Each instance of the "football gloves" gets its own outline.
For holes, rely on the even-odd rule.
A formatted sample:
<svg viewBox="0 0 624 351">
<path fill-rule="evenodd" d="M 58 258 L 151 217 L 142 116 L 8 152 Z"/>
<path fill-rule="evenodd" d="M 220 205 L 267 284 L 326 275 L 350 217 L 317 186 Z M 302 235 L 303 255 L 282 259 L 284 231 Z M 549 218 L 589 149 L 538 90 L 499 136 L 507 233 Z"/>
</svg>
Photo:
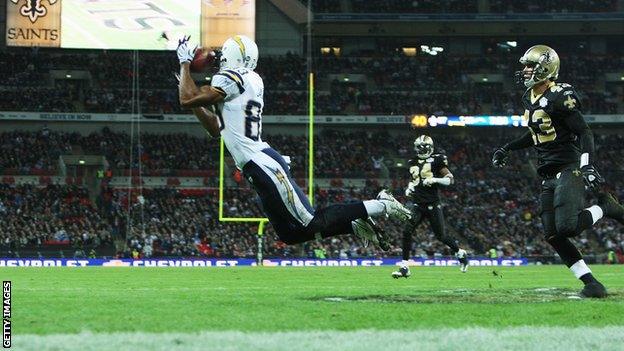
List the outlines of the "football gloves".
<svg viewBox="0 0 624 351">
<path fill-rule="evenodd" d="M 430 186 L 437 182 L 435 178 L 425 178 L 423 181 L 423 185 L 426 186 Z"/>
<path fill-rule="evenodd" d="M 190 62 L 193 60 L 197 46 L 191 46 L 189 42 L 190 36 L 181 38 L 179 42 L 177 49 L 177 54 L 180 64 Z"/>
<path fill-rule="evenodd" d="M 600 184 L 605 182 L 604 178 L 603 178 L 593 166 L 589 165 L 584 165 L 581 169 L 582 176 L 585 184 L 588 188 L 593 188 Z"/>
<path fill-rule="evenodd" d="M 414 193 L 416 185 L 415 183 L 410 181 L 408 184 L 408 186 L 405 191 L 405 196 L 410 197 Z"/>
<path fill-rule="evenodd" d="M 498 167 L 504 167 L 507 163 L 509 153 L 505 148 L 501 147 L 501 148 L 496 149 L 494 153 L 492 158 L 492 162 L 493 166 Z"/>
</svg>

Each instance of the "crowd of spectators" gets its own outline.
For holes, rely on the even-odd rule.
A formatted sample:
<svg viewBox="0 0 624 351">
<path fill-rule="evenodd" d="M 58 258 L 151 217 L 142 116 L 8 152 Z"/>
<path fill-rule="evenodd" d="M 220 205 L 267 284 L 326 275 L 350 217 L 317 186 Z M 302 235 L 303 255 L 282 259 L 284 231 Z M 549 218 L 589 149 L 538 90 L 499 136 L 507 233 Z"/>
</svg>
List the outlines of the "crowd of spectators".
<svg viewBox="0 0 624 351">
<path fill-rule="evenodd" d="M 316 13 L 337 13 L 344 12 L 367 13 L 410 13 L 425 14 L 438 13 L 442 14 L 457 13 L 476 13 L 480 12 L 501 13 L 581 13 L 612 12 L 617 10 L 618 0 L 571 0 L 567 1 L 549 0 L 531 0 L 525 1 L 503 0 L 489 0 L 489 11 L 486 7 L 480 11 L 478 7 L 478 0 L 382 0 L 375 1 L 359 0 L 346 0 L 344 8 L 340 5 L 342 1 L 329 0 L 301 0 L 305 4 L 312 1 L 312 10 Z"/>
<path fill-rule="evenodd" d="M 546 0 L 516 1 L 510 0 L 490 0 L 490 12 L 495 13 L 586 13 L 609 12 L 613 12 L 618 10 L 618 0 L 570 0 L 568 1 Z"/>
<path fill-rule="evenodd" d="M 412 1 L 394 0 L 381 0 L 372 2 L 364 0 L 350 0 L 351 11 L 357 13 L 420 13 L 424 14 L 435 13 L 477 13 L 477 0 L 472 0 L 465 1 L 463 0 L 416 0 Z"/>
<path fill-rule="evenodd" d="M 215 188 L 197 189 L 172 188 L 132 190 L 105 187 L 95 202 L 91 201 L 84 187 L 50 185 L 45 187 L 1 185 L 0 190 L 0 243 L 16 246 L 41 245 L 55 241 L 64 241 L 69 244 L 110 244 L 113 239 L 126 240 L 129 255 L 162 256 L 254 257 L 257 243 L 255 225 L 218 222 L 218 196 Z M 551 255 L 552 250 L 544 239 L 537 207 L 538 179 L 531 176 L 530 151 L 514 153 L 507 168 L 501 170 L 490 167 L 491 151 L 486 145 L 499 145 L 504 139 L 494 135 L 436 137 L 436 148 L 446 152 L 457 183 L 441 193 L 449 232 L 474 255 L 481 255 L 493 248 L 505 256 Z M 340 143 L 319 142 L 316 155 L 318 168 L 323 177 L 339 179 L 350 176 L 368 178 L 366 185 L 359 187 L 343 186 L 339 180 L 330 188 L 316 189 L 315 206 L 373 198 L 382 187 L 388 188 L 409 206 L 411 200 L 402 196 L 407 179 L 405 168 L 392 168 L 391 173 L 385 174 L 375 167 L 374 159 L 383 161 L 383 155 L 375 156 L 375 149 L 371 145 L 385 145 L 386 159 L 410 156 L 410 138 L 406 136 L 391 136 L 382 131 L 346 133 L 335 130 L 324 132 L 321 140 L 340 140 Z M 346 258 L 384 254 L 350 236 L 341 236 L 297 246 L 288 246 L 279 241 L 269 225 L 267 229 L 265 254 L 269 256 L 314 256 L 314 249 L 323 248 L 328 256 Z M 596 165 L 618 196 L 624 199 L 624 187 L 612 187 L 622 175 L 624 160 L 618 147 L 624 140 L 620 134 L 598 134 L 596 140 L 598 157 Z M 624 227 L 607 220 L 577 239 L 577 244 L 586 252 L 623 251 Z M 223 214 L 230 217 L 262 217 L 258 199 L 248 186 L 244 184 L 237 188 L 226 189 Z M 448 249 L 435 238 L 425 222 L 416 230 L 413 253 L 418 256 L 449 255 Z M 300 137 L 280 135 L 271 140 L 284 154 L 302 155 Z M 392 249 L 384 255 L 395 256 L 400 255 L 402 226 L 390 221 L 381 222 L 393 239 Z M 124 135 L 105 131 L 107 138 L 105 144 L 93 137 L 93 147 L 115 154 L 115 145 L 123 144 Z M 165 135 L 161 139 L 184 150 L 194 146 L 184 144 L 186 138 L 181 135 Z M 292 164 L 295 175 L 303 168 L 303 157 Z M 56 138 L 53 132 L 47 138 Z"/>
<path fill-rule="evenodd" d="M 128 169 L 134 169 L 137 176 L 140 163 L 143 176 L 176 175 L 179 170 L 204 172 L 207 176 L 215 173 L 218 160 L 218 144 L 207 139 L 180 132 L 163 134 L 141 133 L 140 137 L 135 133 L 133 139 L 128 132 L 115 132 L 107 128 L 86 135 L 58 132 L 44 128 L 36 132 L 19 131 L 0 133 L 0 174 L 24 175 L 33 174 L 54 175 L 57 168 L 59 155 L 72 153 L 72 147 L 79 147 L 84 154 L 103 155 L 112 171 L 118 175 L 128 174 Z M 402 173 L 402 168 L 396 166 L 395 162 L 403 162 L 411 157 L 410 146 L 412 142 L 410 134 L 392 134 L 386 130 L 353 130 L 323 129 L 315 135 L 315 176 L 323 178 L 366 178 L 393 177 Z M 265 134 L 262 138 L 282 154 L 290 156 L 292 172 L 296 178 L 305 178 L 307 170 L 308 141 L 306 135 Z M 624 143 L 624 137 L 616 134 L 606 134 L 597 129 L 595 137 L 600 162 L 605 164 L 604 170 L 624 170 L 624 163 L 617 146 Z M 502 144 L 501 140 L 482 141 L 472 140 L 469 144 L 480 145 L 478 149 L 460 152 L 462 156 L 471 155 L 471 159 L 478 154 L 486 157 L 495 145 Z M 468 144 L 467 138 L 454 145 L 456 138 L 440 138 L 439 146 L 446 150 L 454 150 L 460 145 Z M 476 170 L 485 169 L 486 163 L 480 163 Z M 133 152 L 130 158 L 131 144 Z M 374 161 L 382 159 L 381 163 Z"/>
<path fill-rule="evenodd" d="M 110 245 L 116 233 L 108 222 L 100 214 L 89 198 L 87 190 L 83 187 L 68 185 L 50 185 L 42 187 L 31 185 L 12 185 L 0 183 L 0 246 L 14 248 L 26 246 L 59 245 L 65 244 L 79 247 L 83 245 L 98 247 L 102 245 Z"/>
<path fill-rule="evenodd" d="M 33 132 L 13 131 L 0 133 L 0 174 L 45 174 L 50 173 L 57 169 L 58 159 L 61 154 L 67 154 L 71 153 L 71 145 L 78 138 L 78 134 L 73 134 L 53 132 L 45 128 L 38 132 Z"/>
<path fill-rule="evenodd" d="M 338 56 L 328 55 L 315 57 L 311 64 L 318 81 L 315 110 L 319 115 L 358 114 L 402 115 L 423 114 L 516 114 L 522 109 L 520 99 L 523 89 L 512 84 L 514 71 L 520 69 L 517 52 L 492 51 L 487 47 L 483 55 L 454 55 L 450 54 L 405 56 L 400 50 L 381 56 L 373 53 L 361 53 L 354 56 Z M 28 65 L 18 64 L 16 69 L 6 72 L 7 77 L 0 85 L 0 110 L 19 111 L 121 113 L 139 112 L 149 114 L 189 113 L 179 106 L 174 73 L 177 69 L 177 60 L 168 52 L 148 52 L 139 54 L 139 71 L 132 71 L 133 53 L 100 51 L 82 55 L 49 51 L 19 49 L 0 53 L 0 65 L 10 66 L 13 61 L 22 61 L 20 53 L 27 53 L 32 60 Z M 566 49 L 559 53 L 564 65 L 558 81 L 572 83 L 581 95 L 586 113 L 616 113 L 624 98 L 621 88 L 596 85 L 601 74 L 620 71 L 624 64 L 624 59 L 617 55 L 578 54 L 575 49 Z M 261 57 L 257 71 L 263 77 L 265 85 L 265 115 L 307 114 L 307 59 L 296 55 L 288 54 L 280 57 Z M 50 69 L 68 69 L 88 71 L 92 80 L 54 79 L 54 85 L 41 84 Z M 484 82 L 476 75 L 489 73 L 502 74 L 505 82 Z M 365 81 L 347 82 L 342 77 L 366 72 Z M 138 76 L 139 94 L 133 94 L 133 75 Z M 40 84 L 31 86 L 32 79 L 38 79 Z"/>
</svg>

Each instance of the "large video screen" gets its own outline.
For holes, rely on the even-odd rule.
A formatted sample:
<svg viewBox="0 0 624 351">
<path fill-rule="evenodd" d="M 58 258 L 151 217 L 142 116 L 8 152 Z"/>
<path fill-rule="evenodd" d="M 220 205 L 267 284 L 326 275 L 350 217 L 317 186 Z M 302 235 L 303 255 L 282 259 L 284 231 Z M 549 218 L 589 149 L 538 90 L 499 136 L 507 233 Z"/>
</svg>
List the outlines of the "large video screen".
<svg viewBox="0 0 624 351">
<path fill-rule="evenodd" d="M 189 35 L 200 40 L 201 0 L 151 0 L 147 1 L 125 0 L 62 0 L 61 31 L 61 47 L 68 48 L 136 49 L 159 50 L 169 49 L 177 44 L 177 39 L 183 35 Z"/>
<path fill-rule="evenodd" d="M 38 46 L 47 47 L 117 49 L 162 50 L 175 49 L 178 39 L 185 35 L 191 35 L 193 41 L 205 47 L 220 47 L 227 37 L 240 34 L 255 38 L 255 1 L 245 0 L 44 0 L 37 1 L 21 0 L 8 0 L 7 5 L 7 26 L 6 37 L 8 46 Z"/>
</svg>

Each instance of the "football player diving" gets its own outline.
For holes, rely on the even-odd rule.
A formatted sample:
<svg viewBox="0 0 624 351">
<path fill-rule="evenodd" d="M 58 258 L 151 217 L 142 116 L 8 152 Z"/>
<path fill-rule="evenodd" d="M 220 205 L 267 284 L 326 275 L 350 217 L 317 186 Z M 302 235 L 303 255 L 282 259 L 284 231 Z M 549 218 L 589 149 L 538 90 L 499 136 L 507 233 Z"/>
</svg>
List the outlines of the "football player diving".
<svg viewBox="0 0 624 351">
<path fill-rule="evenodd" d="M 432 138 L 426 135 L 420 135 L 414 142 L 414 148 L 417 157 L 409 161 L 411 179 L 405 192 L 405 196 L 412 199 L 413 204 L 412 215 L 403 233 L 402 252 L 402 260 L 400 269 L 392 273 L 393 278 L 408 278 L 411 274 L 409 267 L 409 261 L 412 249 L 412 237 L 417 227 L 426 217 L 436 238 L 448 246 L 458 259 L 461 271 L 466 272 L 468 264 L 466 251 L 459 248 L 455 240 L 446 233 L 444 217 L 440 202 L 439 187 L 452 185 L 454 179 L 452 174 L 449 170 L 447 157 L 440 153 L 434 153 L 434 144 Z"/>
<path fill-rule="evenodd" d="M 286 159 L 262 139 L 262 114 L 264 107 L 264 81 L 255 71 L 258 60 L 258 48 L 255 42 L 246 36 L 238 35 L 225 40 L 219 58 L 219 71 L 211 78 L 211 84 L 198 87 L 191 76 L 190 65 L 195 56 L 196 46 L 190 45 L 189 38 L 180 39 L 177 53 L 180 64 L 179 85 L 179 99 L 181 106 L 191 109 L 210 135 L 214 137 L 221 137 L 236 164 L 258 194 L 264 211 L 280 239 L 288 245 L 345 234 L 352 234 L 385 250 L 389 249 L 389 239 L 383 230 L 371 218 L 384 216 L 406 221 L 411 213 L 386 190 L 381 190 L 376 199 L 331 205 L 323 208 L 313 209 L 308 199 L 293 179 Z"/>
<path fill-rule="evenodd" d="M 593 135 L 583 117 L 580 101 L 577 94 L 571 85 L 563 83 L 555 83 L 560 70 L 560 59 L 553 49 L 544 45 L 537 45 L 528 49 L 519 60 L 524 69 L 515 73 L 519 83 L 523 83 L 528 88 L 521 99 L 525 109 L 523 117 L 528 123 L 528 130 L 523 136 L 504 145 L 494 152 L 492 162 L 495 167 L 505 167 L 510 151 L 522 149 L 532 146 L 536 149 L 538 157 L 537 171 L 542 180 L 540 199 L 540 213 L 547 241 L 555 250 L 574 275 L 585 284 L 580 294 L 585 297 L 600 298 L 607 296 L 607 290 L 592 274 L 579 251 L 569 239 L 589 228 L 604 216 L 624 222 L 624 209 L 612 195 L 599 189 L 604 180 L 594 167 L 594 140 Z M 599 204 L 585 207 L 585 189 L 591 189 L 597 197 Z"/>
</svg>

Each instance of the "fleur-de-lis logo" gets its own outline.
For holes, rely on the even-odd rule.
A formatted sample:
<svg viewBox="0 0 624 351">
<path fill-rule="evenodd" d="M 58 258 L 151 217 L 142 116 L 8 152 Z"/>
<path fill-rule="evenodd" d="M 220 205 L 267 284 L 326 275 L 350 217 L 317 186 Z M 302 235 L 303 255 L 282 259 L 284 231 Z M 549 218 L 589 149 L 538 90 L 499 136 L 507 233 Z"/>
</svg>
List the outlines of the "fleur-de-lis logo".
<svg viewBox="0 0 624 351">
<path fill-rule="evenodd" d="M 547 51 L 543 53 L 541 57 L 541 60 L 543 63 L 550 64 L 552 59 L 551 60 L 551 55 L 549 51 Z"/>
<path fill-rule="evenodd" d="M 32 23 L 35 23 L 38 18 L 47 15 L 47 8 L 41 4 L 42 0 L 26 0 L 26 4 L 20 8 L 20 14 L 25 17 L 29 18 Z M 51 5 L 55 4 L 58 0 L 47 0 Z M 21 0 L 11 0 L 14 4 L 18 4 Z"/>
</svg>

